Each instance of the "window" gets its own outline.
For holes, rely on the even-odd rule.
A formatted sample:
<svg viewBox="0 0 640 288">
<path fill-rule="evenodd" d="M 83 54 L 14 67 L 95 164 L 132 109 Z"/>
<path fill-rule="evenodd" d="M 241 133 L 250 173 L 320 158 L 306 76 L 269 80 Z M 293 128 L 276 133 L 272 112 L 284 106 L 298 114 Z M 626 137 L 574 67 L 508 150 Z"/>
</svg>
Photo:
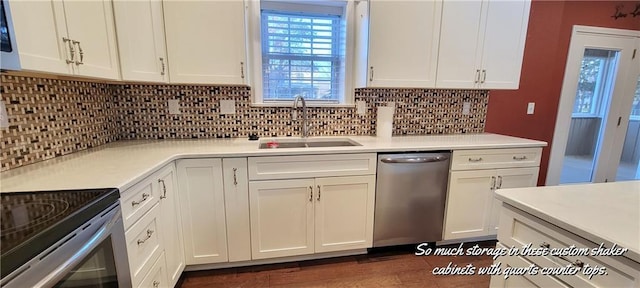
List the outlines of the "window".
<svg viewBox="0 0 640 288">
<path fill-rule="evenodd" d="M 348 104 L 352 101 L 345 95 L 350 93 L 350 80 L 347 76 L 347 21 L 346 17 L 347 1 L 285 1 L 261 0 L 259 11 L 259 29 L 253 33 L 259 34 L 259 47 L 252 47 L 256 67 L 261 67 L 261 71 L 254 71 L 253 85 L 255 102 L 270 105 L 290 105 L 296 96 L 303 96 L 308 105 L 323 105 Z"/>
<path fill-rule="evenodd" d="M 584 56 L 582 60 L 575 102 L 574 101 L 573 117 L 601 117 L 601 109 L 608 101 L 608 97 L 611 93 L 611 85 L 606 83 L 611 83 L 615 74 L 615 65 L 617 61 L 617 52 L 613 51 L 597 49 L 585 49 Z"/>
<path fill-rule="evenodd" d="M 640 78 L 638 78 L 637 84 L 632 105 L 632 107 L 630 119 L 633 120 L 640 120 Z"/>
</svg>

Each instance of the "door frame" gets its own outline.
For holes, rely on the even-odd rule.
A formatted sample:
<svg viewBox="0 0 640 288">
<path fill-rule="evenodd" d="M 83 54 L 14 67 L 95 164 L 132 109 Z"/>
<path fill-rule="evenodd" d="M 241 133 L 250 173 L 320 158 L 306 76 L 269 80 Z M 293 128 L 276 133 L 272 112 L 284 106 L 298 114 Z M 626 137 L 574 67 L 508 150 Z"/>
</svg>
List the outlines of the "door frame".
<svg viewBox="0 0 640 288">
<path fill-rule="evenodd" d="M 558 185 L 560 181 L 570 125 L 577 87 L 576 86 L 578 75 L 574 70 L 580 65 L 584 51 L 580 42 L 575 40 L 578 35 L 632 39 L 636 39 L 636 48 L 640 37 L 640 31 L 575 25 L 572 30 L 571 41 L 568 52 L 567 59 L 553 137 L 545 186 Z M 613 98 L 607 115 L 603 120 L 603 126 L 605 130 L 604 141 L 608 137 L 612 140 L 625 132 L 613 131 L 616 130 L 627 130 L 628 118 L 614 102 Z M 617 164 L 619 160 L 614 164 L 599 170 L 598 166 L 601 159 L 609 163 L 616 151 L 621 152 L 621 149 L 612 149 L 602 157 L 596 156 L 593 182 L 604 182 L 610 171 L 617 169 Z M 627 79 L 623 79 L 622 87 L 614 88 L 615 95 L 620 88 L 625 93 L 631 85 L 626 85 L 633 79 L 635 89 L 636 74 L 632 66 L 628 71 Z M 622 117 L 620 125 L 606 120 Z M 625 129 L 612 129 L 616 127 Z M 571 85 L 564 85 L 571 82 Z"/>
</svg>

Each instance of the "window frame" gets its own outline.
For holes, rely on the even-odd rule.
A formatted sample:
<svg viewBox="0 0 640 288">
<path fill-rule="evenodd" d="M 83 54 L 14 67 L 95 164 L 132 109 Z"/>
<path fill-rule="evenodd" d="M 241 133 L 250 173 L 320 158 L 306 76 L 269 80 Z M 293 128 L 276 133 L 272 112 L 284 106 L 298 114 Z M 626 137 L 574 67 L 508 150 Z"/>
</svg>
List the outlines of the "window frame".
<svg viewBox="0 0 640 288">
<path fill-rule="evenodd" d="M 344 93 L 338 97 L 338 103 L 332 102 L 324 102 L 305 99 L 308 107 L 355 107 L 354 94 L 354 79 L 353 74 L 354 64 L 355 30 L 355 2 L 351 0 L 298 1 L 282 0 L 275 1 L 283 4 L 295 6 L 308 4 L 317 5 L 338 6 L 342 7 L 344 20 L 346 26 L 345 31 L 344 80 Z M 251 86 L 252 102 L 251 106 L 264 107 L 291 107 L 294 100 L 264 101 L 263 94 L 263 73 L 261 28 L 262 24 L 261 13 L 261 0 L 246 0 L 248 33 L 247 36 L 249 60 L 249 82 Z"/>
</svg>

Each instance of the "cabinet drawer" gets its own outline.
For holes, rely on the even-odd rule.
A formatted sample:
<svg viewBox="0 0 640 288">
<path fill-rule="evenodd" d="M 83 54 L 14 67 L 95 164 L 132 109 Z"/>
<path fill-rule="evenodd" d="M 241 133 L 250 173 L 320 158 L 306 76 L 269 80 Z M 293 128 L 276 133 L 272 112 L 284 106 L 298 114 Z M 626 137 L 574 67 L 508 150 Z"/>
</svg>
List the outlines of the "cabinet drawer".
<svg viewBox="0 0 640 288">
<path fill-rule="evenodd" d="M 349 154 L 321 155 L 289 156 L 251 157 L 248 160 L 249 180 L 255 180 L 288 179 L 297 178 L 306 178 L 336 176 L 370 175 L 376 173 L 376 153 L 367 153 L 365 154 Z"/>
<path fill-rule="evenodd" d="M 160 231 L 158 231 L 159 226 L 158 221 L 160 209 L 159 204 L 155 204 L 152 209 L 130 228 L 126 231 L 125 236 L 127 244 L 127 250 L 133 286 L 138 286 L 144 275 L 146 275 L 155 261 L 161 253 L 161 250 L 159 237 Z"/>
<path fill-rule="evenodd" d="M 149 274 L 148 272 L 137 287 L 142 288 L 171 287 L 167 281 L 165 265 L 165 255 L 163 252 L 158 258 L 150 269 Z"/>
<path fill-rule="evenodd" d="M 451 166 L 451 170 L 465 170 L 488 169 L 504 168 L 525 167 L 535 167 L 540 165 L 540 161 L 542 148 L 514 148 L 512 149 L 495 149 L 473 150 L 459 150 L 453 151 Z"/>
<path fill-rule="evenodd" d="M 149 176 L 125 191 L 121 195 L 121 206 L 124 226 L 126 230 L 139 219 L 157 203 L 159 198 L 157 194 L 157 190 L 155 187 L 156 183 L 152 179 L 156 178 L 152 176 Z"/>
<path fill-rule="evenodd" d="M 501 211 L 500 226 L 498 240 L 506 246 L 521 247 L 530 243 L 532 248 L 537 248 L 547 245 L 550 249 L 557 248 L 566 248 L 572 245 L 579 249 L 586 248 L 590 250 L 599 246 L 599 245 L 578 236 L 509 206 L 503 206 Z M 549 256 L 526 257 L 532 262 L 541 267 L 562 267 L 578 261 L 591 266 L 606 267 L 607 275 L 595 275 L 591 280 L 581 272 L 571 276 L 563 275 L 554 276 L 573 287 L 638 287 L 640 283 L 640 264 L 620 256 L 611 257 L 593 256 L 565 256 L 566 261 L 557 256 L 547 255 Z"/>
</svg>

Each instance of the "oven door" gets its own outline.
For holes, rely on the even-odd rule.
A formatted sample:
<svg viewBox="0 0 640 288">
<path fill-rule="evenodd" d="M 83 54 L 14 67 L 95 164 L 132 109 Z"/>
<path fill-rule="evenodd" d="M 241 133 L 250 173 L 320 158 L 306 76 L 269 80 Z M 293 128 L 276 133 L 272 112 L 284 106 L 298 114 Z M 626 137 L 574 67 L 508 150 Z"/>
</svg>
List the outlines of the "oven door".
<svg viewBox="0 0 640 288">
<path fill-rule="evenodd" d="M 126 244 L 124 236 L 124 230 L 119 203 L 116 203 L 70 234 L 55 245 L 15 271 L 16 275 L 9 275 L 10 280 L 1 286 L 5 287 L 131 287 L 131 281 L 126 249 Z"/>
</svg>

